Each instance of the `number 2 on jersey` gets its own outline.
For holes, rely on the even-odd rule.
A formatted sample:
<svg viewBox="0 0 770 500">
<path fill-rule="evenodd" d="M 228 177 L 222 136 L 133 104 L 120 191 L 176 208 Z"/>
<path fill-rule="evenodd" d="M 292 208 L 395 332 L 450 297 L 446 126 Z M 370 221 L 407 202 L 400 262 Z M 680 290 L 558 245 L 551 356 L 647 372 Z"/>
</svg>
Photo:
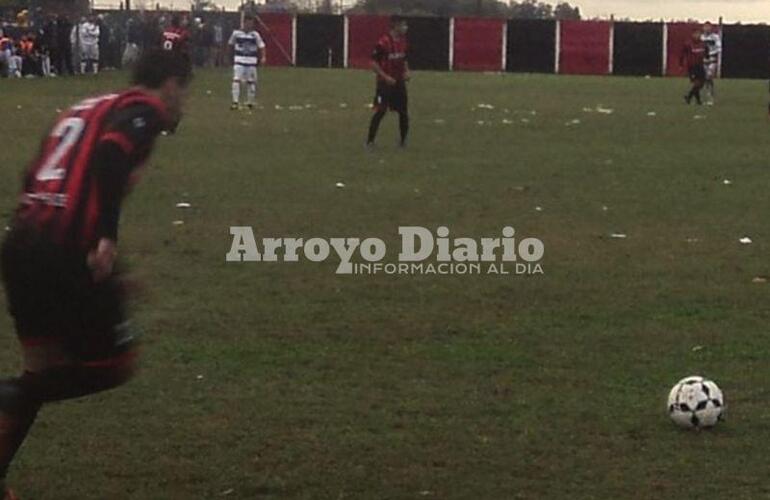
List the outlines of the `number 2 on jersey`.
<svg viewBox="0 0 770 500">
<path fill-rule="evenodd" d="M 58 145 L 48 157 L 36 176 L 37 181 L 45 181 L 60 180 L 64 178 L 66 174 L 66 170 L 59 165 L 62 160 L 77 142 L 81 135 L 85 127 L 85 121 L 81 118 L 75 117 L 71 117 L 63 120 L 54 128 L 51 134 L 51 138 L 60 140 Z"/>
</svg>

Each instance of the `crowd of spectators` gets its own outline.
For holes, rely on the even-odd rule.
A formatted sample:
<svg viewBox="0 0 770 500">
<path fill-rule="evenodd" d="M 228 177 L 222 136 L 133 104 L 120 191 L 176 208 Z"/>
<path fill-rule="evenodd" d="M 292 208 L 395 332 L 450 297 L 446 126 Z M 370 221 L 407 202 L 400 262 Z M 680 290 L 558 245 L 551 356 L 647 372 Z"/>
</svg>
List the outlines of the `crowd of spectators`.
<svg viewBox="0 0 770 500">
<path fill-rule="evenodd" d="M 53 77 L 97 72 L 101 70 L 117 69 L 129 64 L 146 48 L 160 46 L 162 39 L 162 33 L 175 17 L 189 32 L 191 58 L 198 67 L 227 65 L 227 42 L 236 22 L 225 14 L 207 15 L 205 23 L 203 18 L 188 14 L 157 12 L 128 12 L 122 11 L 95 13 L 78 18 L 62 13 L 56 14 L 46 13 L 39 10 L 33 13 L 23 10 L 15 13 L 0 13 L 0 77 Z"/>
</svg>

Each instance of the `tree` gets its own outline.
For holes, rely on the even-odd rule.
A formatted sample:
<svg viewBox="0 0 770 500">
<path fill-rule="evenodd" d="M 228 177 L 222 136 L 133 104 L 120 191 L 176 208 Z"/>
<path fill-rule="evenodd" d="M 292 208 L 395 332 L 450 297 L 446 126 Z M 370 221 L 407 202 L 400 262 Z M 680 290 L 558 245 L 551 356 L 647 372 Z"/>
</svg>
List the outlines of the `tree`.
<svg viewBox="0 0 770 500">
<path fill-rule="evenodd" d="M 569 3 L 563 2 L 555 6 L 554 12 L 554 18 L 561 20 L 580 20 L 581 16 L 579 7 L 572 7 Z"/>
</svg>

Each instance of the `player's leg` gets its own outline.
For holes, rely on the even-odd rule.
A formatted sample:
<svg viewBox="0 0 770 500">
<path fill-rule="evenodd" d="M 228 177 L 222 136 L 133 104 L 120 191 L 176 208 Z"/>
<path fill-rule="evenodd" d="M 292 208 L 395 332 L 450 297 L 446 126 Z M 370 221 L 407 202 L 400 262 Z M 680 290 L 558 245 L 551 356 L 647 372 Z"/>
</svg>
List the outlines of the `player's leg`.
<svg viewBox="0 0 770 500">
<path fill-rule="evenodd" d="M 135 371 L 135 353 L 131 352 L 127 355 L 116 355 L 108 359 L 89 362 L 72 362 L 67 349 L 57 342 L 23 348 L 27 359 L 34 359 L 21 376 L 0 381 L 0 488 L 5 488 L 5 480 L 9 467 L 28 434 L 43 404 L 90 395 L 117 387 L 129 380 Z"/>
<path fill-rule="evenodd" d="M 239 108 L 240 104 L 241 82 L 243 78 L 244 67 L 240 65 L 234 65 L 234 73 L 231 90 L 232 94 L 232 100 L 231 109 L 236 110 Z"/>
<path fill-rule="evenodd" d="M 9 467 L 29 432 L 39 412 L 41 405 L 26 389 L 22 378 L 17 378 L 0 381 L 0 495 L 6 491 L 5 481 Z"/>
<path fill-rule="evenodd" d="M 98 43 L 91 46 L 91 53 L 90 57 L 92 66 L 92 74 L 98 74 L 99 70 L 99 60 L 100 58 L 99 47 Z"/>
<path fill-rule="evenodd" d="M 373 107 L 374 113 L 370 121 L 367 139 L 366 143 L 368 147 L 373 146 L 381 123 L 390 105 L 390 93 L 387 85 L 378 81 L 378 83 Z"/>
<path fill-rule="evenodd" d="M 399 117 L 400 145 L 402 148 L 406 147 L 409 130 L 410 120 L 409 122 L 408 103 L 408 98 L 406 84 L 401 81 L 396 89 L 396 94 L 394 100 L 394 105 L 398 113 Z"/>
<path fill-rule="evenodd" d="M 83 46 L 81 51 L 80 66 L 80 70 L 81 74 L 85 74 L 86 73 L 88 54 L 87 56 L 87 51 L 85 46 Z"/>
<path fill-rule="evenodd" d="M 701 98 L 701 90 L 703 87 L 705 80 L 705 72 L 703 66 L 690 68 L 691 89 L 685 97 L 687 104 L 691 104 L 693 97 L 699 105 L 702 103 Z"/>
<path fill-rule="evenodd" d="M 248 68 L 247 83 L 247 105 L 249 109 L 253 109 L 256 103 L 257 87 L 258 78 L 256 66 Z"/>
<path fill-rule="evenodd" d="M 716 64 L 710 63 L 706 67 L 706 71 L 704 87 L 706 94 L 707 104 L 713 104 L 715 96 L 715 85 L 714 80 L 716 76 Z"/>
<path fill-rule="evenodd" d="M 4 481 L 7 470 L 29 431 L 42 405 L 47 402 L 78 397 L 113 388 L 127 381 L 133 375 L 137 345 L 125 327 L 124 288 L 115 276 L 95 285 L 82 261 L 82 257 L 67 255 L 61 249 L 37 242 L 35 236 L 20 229 L 9 232 L 3 245 L 0 261 L 9 309 L 14 319 L 24 358 L 24 371 L 21 376 L 0 381 L 0 481 Z"/>
</svg>

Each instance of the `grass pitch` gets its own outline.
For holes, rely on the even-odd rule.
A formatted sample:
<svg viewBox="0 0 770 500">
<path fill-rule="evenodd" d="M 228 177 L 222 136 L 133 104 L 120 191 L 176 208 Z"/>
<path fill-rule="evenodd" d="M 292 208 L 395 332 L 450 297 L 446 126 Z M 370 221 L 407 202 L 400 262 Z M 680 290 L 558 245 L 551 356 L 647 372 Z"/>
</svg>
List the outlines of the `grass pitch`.
<svg viewBox="0 0 770 500">
<path fill-rule="evenodd" d="M 161 139 L 146 176 L 127 204 L 122 225 L 121 254 L 148 289 L 136 305 L 136 320 L 144 334 L 144 369 L 132 384 L 108 394 L 46 407 L 12 470 L 10 482 L 28 499 L 408 499 L 526 499 L 730 497 L 752 499 L 770 496 L 764 476 L 770 432 L 768 286 L 752 280 L 770 274 L 767 184 L 770 153 L 764 82 L 722 81 L 717 108 L 684 106 L 684 80 L 427 73 L 416 73 L 410 87 L 413 133 L 408 151 L 396 149 L 396 118 L 386 118 L 375 154 L 363 152 L 373 81 L 364 71 L 263 70 L 262 108 L 252 113 L 229 111 L 229 71 L 200 71 L 192 88 L 188 114 L 176 136 Z M 454 236 L 495 237 L 506 224 L 545 241 L 543 276 L 337 276 L 335 263 L 226 264 L 230 225 L 254 225 L 258 237 L 376 236 L 398 249 L 398 225 L 449 226 Z M 56 112 L 82 96 L 121 87 L 125 74 L 65 80 L 0 81 L 0 189 L 8 215 L 14 206 L 20 172 Z M 675 430 L 663 411 L 668 390 L 679 378 L 696 373 L 714 378 L 726 393 L 729 420 L 712 432 L 691 433 Z M 18 353 L 8 317 L 3 315 L 1 366 L 9 376 L 19 368 Z M 193 204 L 189 211 L 174 208 L 180 200 Z"/>
</svg>

